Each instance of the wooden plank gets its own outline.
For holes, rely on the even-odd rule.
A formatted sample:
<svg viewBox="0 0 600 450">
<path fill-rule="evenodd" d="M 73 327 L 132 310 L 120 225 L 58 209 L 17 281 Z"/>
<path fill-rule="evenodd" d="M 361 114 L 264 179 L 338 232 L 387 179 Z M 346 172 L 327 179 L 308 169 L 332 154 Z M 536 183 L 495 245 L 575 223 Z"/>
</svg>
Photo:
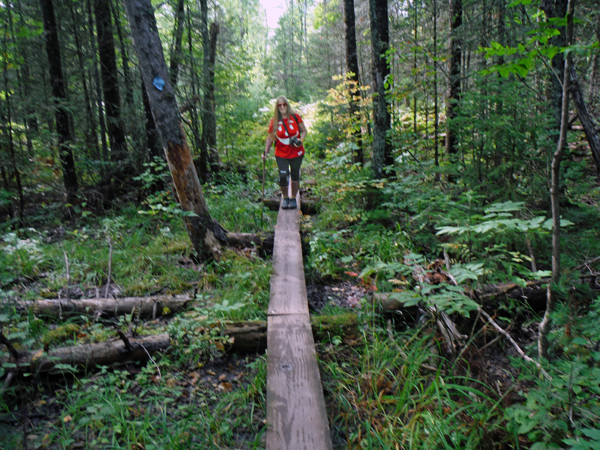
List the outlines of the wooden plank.
<svg viewBox="0 0 600 450">
<path fill-rule="evenodd" d="M 267 386 L 267 450 L 331 450 L 332 446 L 328 422 L 314 347 L 314 343 L 308 314 L 274 316 L 268 317 L 268 345 Z"/>
<path fill-rule="evenodd" d="M 268 315 L 289 314 L 308 314 L 308 306 L 302 256 L 301 242 L 298 230 L 294 231 L 286 231 L 276 228 L 273 256 L 273 272 L 271 280 L 270 300 L 268 310 Z M 279 213 L 278 223 L 284 216 L 288 216 L 288 211 L 284 211 L 285 214 Z"/>
</svg>

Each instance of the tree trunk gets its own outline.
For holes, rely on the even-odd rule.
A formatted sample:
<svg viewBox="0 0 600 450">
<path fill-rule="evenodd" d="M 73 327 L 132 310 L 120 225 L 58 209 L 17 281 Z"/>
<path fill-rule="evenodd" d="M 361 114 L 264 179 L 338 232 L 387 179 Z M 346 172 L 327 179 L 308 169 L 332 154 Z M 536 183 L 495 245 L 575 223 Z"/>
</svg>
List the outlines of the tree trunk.
<svg viewBox="0 0 600 450">
<path fill-rule="evenodd" d="M 198 116 L 197 109 L 194 104 L 192 108 L 190 108 L 191 128 L 194 139 L 194 145 L 196 152 L 200 151 L 200 157 L 199 174 L 200 178 L 203 182 L 207 182 L 207 163 L 208 163 L 206 151 L 200 150 L 203 148 L 200 130 L 200 121 Z M 198 91 L 199 87 L 199 83 L 197 79 L 197 74 L 193 49 L 192 28 L 191 16 L 189 7 L 187 11 L 188 31 L 188 48 L 190 64 L 190 74 L 192 93 L 193 98 L 199 98 Z"/>
<path fill-rule="evenodd" d="M 600 141 L 595 129 L 594 123 L 587 109 L 582 90 L 578 80 L 575 68 L 572 65 L 570 72 L 571 92 L 573 97 L 573 101 L 576 107 L 579 119 L 582 125 L 596 165 L 596 171 L 599 177 L 600 175 Z"/>
<path fill-rule="evenodd" d="M 219 171 L 219 155 L 216 147 L 217 143 L 216 126 L 215 97 L 214 67 L 216 56 L 216 48 L 217 36 L 219 32 L 219 25 L 212 22 L 209 32 L 208 25 L 208 11 L 207 0 L 200 0 L 201 8 L 201 31 L 203 43 L 203 71 L 204 83 L 204 96 L 202 112 L 202 151 L 206 154 L 200 158 L 205 158 L 212 172 L 215 173 Z"/>
<path fill-rule="evenodd" d="M 116 162 L 122 162 L 126 160 L 127 156 L 127 151 L 125 135 L 121 117 L 120 94 L 118 82 L 118 74 L 110 6 L 107 0 L 94 0 L 94 9 L 96 21 L 96 26 L 98 38 L 98 49 L 101 68 L 102 87 L 107 118 L 107 129 L 110 143 L 111 153 L 111 161 Z"/>
<path fill-rule="evenodd" d="M 143 297 L 107 298 L 68 300 L 53 300 L 19 301 L 16 305 L 18 310 L 31 310 L 34 314 L 54 317 L 69 316 L 85 314 L 109 317 L 130 314 L 135 310 L 137 315 L 146 318 L 150 317 L 154 319 L 164 314 L 169 314 L 177 312 L 185 307 L 192 300 L 189 295 L 168 296 Z"/>
<path fill-rule="evenodd" d="M 560 241 L 560 166 L 567 139 L 567 131 L 569 119 L 569 94 L 571 74 L 571 54 L 568 54 L 564 60 L 563 77 L 560 132 L 557 147 L 552 159 L 551 170 L 551 207 L 553 223 L 552 236 L 552 283 L 548 283 L 546 310 L 542 321 L 539 326 L 538 354 L 540 358 L 548 359 L 548 344 L 547 337 L 550 331 L 551 323 L 551 316 L 554 311 L 556 303 L 556 295 L 552 286 L 558 284 L 560 276 L 560 256 L 561 252 Z M 573 40 L 573 17 L 575 0 L 568 0 L 567 15 L 567 23 L 565 41 L 570 46 Z"/>
<path fill-rule="evenodd" d="M 450 33 L 449 83 L 449 87 L 446 110 L 447 126 L 446 137 L 446 151 L 447 155 L 455 155 L 458 151 L 458 142 L 456 134 L 456 129 L 453 120 L 457 117 L 458 105 L 461 95 L 461 68 L 462 40 L 458 36 L 458 30 L 462 24 L 463 7 L 462 0 L 450 0 L 450 18 L 451 22 Z"/>
<path fill-rule="evenodd" d="M 92 8 L 91 5 L 94 0 L 87 0 L 88 25 L 90 36 L 90 41 L 92 48 L 92 62 L 91 77 L 94 81 L 95 87 L 95 101 L 97 110 L 102 154 L 100 159 L 104 162 L 108 162 L 109 156 L 108 146 L 106 138 L 106 127 L 104 109 L 102 98 L 102 91 L 98 67 L 97 46 L 96 36 L 94 32 Z M 100 171 L 102 175 L 106 175 L 106 169 L 103 164 Z"/>
<path fill-rule="evenodd" d="M 145 146 L 149 162 L 153 161 L 155 157 L 161 157 L 160 138 L 158 134 L 152 113 L 147 93 L 144 82 L 142 80 L 142 95 L 145 118 Z"/>
<path fill-rule="evenodd" d="M 67 203 L 74 203 L 78 187 L 78 183 L 73 154 L 70 145 L 72 139 L 69 126 L 69 118 L 67 110 L 63 103 L 66 99 L 66 94 L 58 35 L 53 4 L 53 0 L 40 0 L 45 33 L 46 47 L 52 93 L 55 103 L 55 113 L 56 129 L 58 134 L 59 154 L 61 162 L 63 174 L 63 180 L 67 195 Z"/>
<path fill-rule="evenodd" d="M 173 33 L 174 39 L 174 43 L 172 49 L 170 61 L 170 76 L 172 84 L 176 89 L 179 71 L 179 65 L 182 53 L 182 42 L 185 16 L 184 15 L 185 11 L 184 7 L 185 3 L 184 0 L 178 0 L 177 7 L 177 14 L 175 18 L 175 25 Z"/>
<path fill-rule="evenodd" d="M 359 69 L 357 52 L 356 35 L 354 0 L 344 0 L 344 18 L 345 24 L 346 62 L 347 78 L 351 83 L 349 87 L 349 93 L 351 97 L 349 103 L 349 112 L 351 125 L 354 129 L 352 134 L 358 147 L 354 153 L 353 158 L 354 163 L 364 164 L 364 158 L 360 125 L 360 111 L 357 100 L 360 98 L 359 83 Z"/>
<path fill-rule="evenodd" d="M 436 166 L 439 166 L 439 117 L 438 94 L 438 75 L 437 52 L 437 0 L 433 0 L 433 55 L 434 85 L 434 161 Z M 439 173 L 436 173 L 436 178 L 439 182 Z"/>
<path fill-rule="evenodd" d="M 551 81 L 548 94 L 551 109 L 554 120 L 554 129 L 552 134 L 558 143 L 561 125 L 561 114 L 563 85 L 564 63 L 564 56 L 562 52 L 558 52 L 552 59 L 551 64 L 551 71 L 550 75 Z M 552 19 L 566 17 L 568 0 L 543 0 L 540 5 L 546 16 L 548 22 Z M 564 27 L 558 27 L 560 34 L 552 37 L 550 41 L 551 44 L 560 47 L 565 47 L 565 36 Z"/>
<path fill-rule="evenodd" d="M 42 350 L 31 351 L 21 355 L 18 361 L 19 369 L 25 373 L 51 372 L 57 365 L 64 364 L 79 368 L 89 369 L 96 366 L 128 361 L 145 361 L 149 359 L 149 355 L 157 351 L 167 349 L 171 343 L 168 333 L 163 334 L 127 339 L 128 345 L 122 340 L 115 340 L 101 343 L 78 345 L 79 346 L 57 348 L 46 352 Z"/>
<path fill-rule="evenodd" d="M 68 2 L 72 23 L 72 32 L 75 41 L 78 64 L 79 74 L 81 80 L 84 96 L 84 100 L 86 112 L 86 128 L 85 132 L 86 140 L 86 144 L 93 158 L 99 158 L 98 142 L 96 132 L 96 123 L 94 114 L 92 108 L 91 99 L 88 88 L 88 81 L 85 69 L 85 61 L 79 35 L 78 27 L 79 23 L 76 18 L 73 2 Z"/>
<path fill-rule="evenodd" d="M 389 68 L 386 55 L 389 47 L 388 0 L 369 0 L 369 10 L 371 30 L 373 101 L 373 129 L 372 162 L 373 171 L 376 178 L 383 178 L 384 168 L 393 164 L 392 148 L 387 135 L 391 128 L 391 119 L 386 98 L 386 90 L 385 83 L 388 82 Z"/>
<path fill-rule="evenodd" d="M 150 0 L 125 0 L 126 8 L 144 83 L 146 88 L 155 124 L 160 136 L 181 206 L 186 211 L 193 212 L 194 216 L 186 216 L 186 223 L 191 242 L 200 259 L 204 261 L 213 256 L 218 257 L 220 246 L 214 235 L 222 230 L 211 218 L 198 178 L 193 162 L 191 153 L 179 121 L 179 114 L 173 89 L 171 85 L 153 10 Z M 160 89 L 154 85 L 153 80 L 159 86 L 164 82 L 164 86 Z"/>
</svg>

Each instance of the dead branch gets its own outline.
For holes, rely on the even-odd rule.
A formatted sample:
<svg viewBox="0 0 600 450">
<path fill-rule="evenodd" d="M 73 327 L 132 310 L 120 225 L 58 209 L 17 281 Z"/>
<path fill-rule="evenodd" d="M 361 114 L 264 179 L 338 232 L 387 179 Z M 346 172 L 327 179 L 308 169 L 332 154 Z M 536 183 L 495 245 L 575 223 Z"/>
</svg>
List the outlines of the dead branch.
<svg viewBox="0 0 600 450">
<path fill-rule="evenodd" d="M 117 330 L 117 333 L 125 345 L 126 349 L 131 352 L 134 350 L 128 338 L 121 330 Z"/>
<path fill-rule="evenodd" d="M 14 347 L 11 343 L 4 335 L 1 331 L 0 334 L 0 343 L 5 345 L 10 353 L 16 362 L 19 358 L 19 353 Z"/>
<path fill-rule="evenodd" d="M 542 367 L 540 363 L 534 360 L 526 354 L 514 340 L 507 331 L 506 331 L 497 324 L 490 315 L 481 308 L 478 308 L 479 311 L 494 328 L 500 333 L 505 336 L 508 340 L 513 346 L 522 358 L 526 361 L 532 363 L 539 369 L 546 379 L 552 380 L 552 378 Z"/>
</svg>

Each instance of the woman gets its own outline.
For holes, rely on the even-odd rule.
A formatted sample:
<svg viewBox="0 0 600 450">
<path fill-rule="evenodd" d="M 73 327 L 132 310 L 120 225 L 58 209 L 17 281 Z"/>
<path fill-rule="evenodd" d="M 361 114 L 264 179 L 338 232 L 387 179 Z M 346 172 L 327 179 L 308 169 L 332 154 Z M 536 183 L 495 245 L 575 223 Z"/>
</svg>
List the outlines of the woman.
<svg viewBox="0 0 600 450">
<path fill-rule="evenodd" d="M 279 182 L 283 198 L 282 209 L 297 209 L 296 195 L 299 189 L 300 169 L 304 155 L 303 142 L 308 132 L 300 116 L 295 113 L 284 96 L 279 96 L 274 107 L 274 113 L 269 125 L 265 151 L 262 157 L 265 161 L 273 142 L 275 142 L 275 156 L 279 171 Z M 288 197 L 288 178 L 291 174 L 291 197 Z"/>
</svg>

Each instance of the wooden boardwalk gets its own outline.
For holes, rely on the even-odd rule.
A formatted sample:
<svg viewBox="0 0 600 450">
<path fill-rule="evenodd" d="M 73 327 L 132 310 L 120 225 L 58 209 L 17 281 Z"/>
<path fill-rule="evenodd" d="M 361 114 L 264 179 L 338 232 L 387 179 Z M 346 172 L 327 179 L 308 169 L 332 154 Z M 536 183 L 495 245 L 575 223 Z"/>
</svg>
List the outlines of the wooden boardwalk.
<svg viewBox="0 0 600 450">
<path fill-rule="evenodd" d="M 267 373 L 267 450 L 332 450 L 332 445 L 310 323 L 302 258 L 301 244 L 299 232 L 300 204 L 298 195 L 298 210 L 284 210 L 280 208 L 275 233 L 270 299 L 268 310 L 267 352 L 268 356 Z"/>
</svg>

